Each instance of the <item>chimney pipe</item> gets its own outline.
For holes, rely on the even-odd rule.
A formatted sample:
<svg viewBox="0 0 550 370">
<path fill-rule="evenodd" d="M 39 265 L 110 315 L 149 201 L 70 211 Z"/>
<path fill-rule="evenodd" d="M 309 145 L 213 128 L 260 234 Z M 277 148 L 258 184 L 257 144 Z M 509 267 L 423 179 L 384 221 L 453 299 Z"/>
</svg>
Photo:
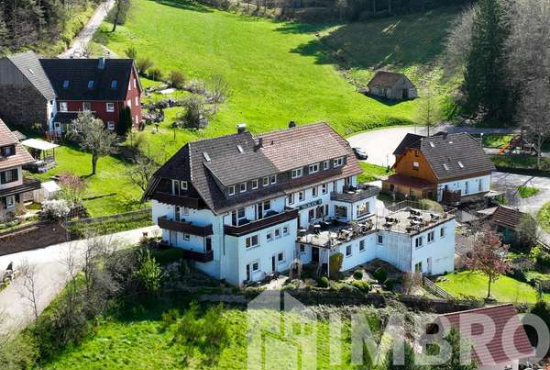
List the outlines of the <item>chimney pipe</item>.
<svg viewBox="0 0 550 370">
<path fill-rule="evenodd" d="M 288 126 L 290 130 L 291 129 L 296 127 L 296 125 L 295 121 L 290 121 Z"/>
<path fill-rule="evenodd" d="M 257 151 L 261 149 L 263 149 L 263 139 L 261 136 L 258 140 L 258 142 L 255 148 L 255 151 Z"/>
<path fill-rule="evenodd" d="M 244 123 L 242 123 L 237 125 L 237 132 L 238 134 L 242 134 L 242 133 L 246 132 L 246 124 Z"/>
</svg>

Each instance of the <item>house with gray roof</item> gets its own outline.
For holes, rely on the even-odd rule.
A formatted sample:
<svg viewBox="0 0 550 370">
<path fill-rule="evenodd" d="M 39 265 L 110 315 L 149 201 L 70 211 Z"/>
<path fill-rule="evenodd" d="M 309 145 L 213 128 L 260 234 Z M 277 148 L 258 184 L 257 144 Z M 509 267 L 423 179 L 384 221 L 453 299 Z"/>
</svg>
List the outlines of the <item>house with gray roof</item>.
<svg viewBox="0 0 550 370">
<path fill-rule="evenodd" d="M 325 123 L 297 126 L 292 123 L 286 129 L 253 136 L 242 124 L 235 134 L 187 143 L 154 174 L 144 195 L 144 200 L 152 200 L 153 221 L 162 229 L 162 244 L 181 249 L 194 266 L 211 276 L 238 285 L 265 279 L 303 264 L 315 264 L 320 272 L 328 272 L 330 255 L 343 254 L 342 270 L 348 270 L 377 258 L 392 264 L 404 271 L 415 271 L 433 274 L 454 270 L 454 215 L 442 215 L 408 209 L 378 210 L 376 197 L 380 188 L 358 183 L 357 177 L 363 172 L 347 141 Z"/>
<path fill-rule="evenodd" d="M 368 93 L 373 96 L 390 100 L 406 100 L 418 98 L 418 92 L 416 87 L 408 77 L 403 74 L 399 73 L 384 71 L 377 71 L 374 76 L 368 84 Z"/>
<path fill-rule="evenodd" d="M 462 202 L 474 200 L 489 192 L 491 181 L 491 173 L 495 171 L 495 167 L 483 150 L 479 142 L 467 133 L 450 134 L 441 133 L 428 137 L 408 133 L 394 152 L 396 160 L 393 166 L 395 174 L 389 177 L 383 184 L 383 189 L 387 192 L 409 199 L 427 198 L 450 204 L 458 204 Z"/>
</svg>

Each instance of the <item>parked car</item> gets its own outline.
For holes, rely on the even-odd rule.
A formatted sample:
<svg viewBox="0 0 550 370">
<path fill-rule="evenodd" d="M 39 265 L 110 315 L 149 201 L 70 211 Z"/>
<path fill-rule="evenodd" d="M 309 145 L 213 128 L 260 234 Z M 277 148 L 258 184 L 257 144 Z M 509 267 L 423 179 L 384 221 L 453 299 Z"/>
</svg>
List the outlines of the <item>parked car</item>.
<svg viewBox="0 0 550 370">
<path fill-rule="evenodd" d="M 366 160 L 368 159 L 368 155 L 364 149 L 357 147 L 353 147 L 355 148 L 352 148 L 354 153 L 357 158 L 362 160 Z"/>
</svg>

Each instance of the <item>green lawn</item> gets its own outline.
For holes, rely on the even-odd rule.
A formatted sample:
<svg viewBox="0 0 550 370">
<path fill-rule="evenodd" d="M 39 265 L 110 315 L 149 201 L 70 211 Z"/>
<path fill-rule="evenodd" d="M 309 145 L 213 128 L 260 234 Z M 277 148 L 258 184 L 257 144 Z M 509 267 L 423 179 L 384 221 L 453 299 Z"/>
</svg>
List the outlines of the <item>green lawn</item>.
<svg viewBox="0 0 550 370">
<path fill-rule="evenodd" d="M 145 134 L 154 147 L 164 147 L 169 154 L 174 153 L 182 144 L 194 139 L 215 136 L 234 132 L 236 123 L 246 122 L 252 132 L 261 132 L 285 127 L 291 119 L 300 123 L 327 121 L 341 133 L 346 134 L 385 125 L 411 123 L 416 102 L 389 104 L 361 95 L 340 73 L 332 53 L 339 43 L 358 57 L 368 53 L 369 63 L 353 63 L 353 69 L 370 73 L 370 68 L 387 66 L 406 71 L 430 68 L 440 54 L 442 41 L 447 31 L 446 27 L 458 10 L 452 8 L 385 20 L 376 20 L 349 25 L 310 25 L 280 22 L 219 11 L 182 0 L 166 0 L 162 1 L 136 0 L 127 22 L 112 35 L 109 24 L 103 24 L 96 38 L 120 55 L 131 45 L 137 49 L 138 57 L 149 56 L 165 73 L 174 69 L 182 71 L 189 78 L 207 78 L 213 74 L 223 75 L 231 86 L 232 94 L 205 131 L 180 130 L 175 141 L 170 126 L 179 109 L 166 109 L 167 118 L 158 133 L 152 134 L 153 128 L 148 128 Z M 315 35 L 322 32 L 321 40 Z"/>
<path fill-rule="evenodd" d="M 391 175 L 394 171 L 387 172 L 386 167 L 373 164 L 365 162 L 359 162 L 364 172 L 358 176 L 358 182 L 361 183 L 370 182 L 378 180 L 381 178 Z"/>
<path fill-rule="evenodd" d="M 538 220 L 541 226 L 546 232 L 550 232 L 550 202 L 547 203 L 541 208 L 538 214 Z"/>
<path fill-rule="evenodd" d="M 479 299 L 485 298 L 487 294 L 488 282 L 487 278 L 479 272 L 462 271 L 443 276 L 450 281 L 438 282 L 437 285 L 456 297 L 471 297 Z M 492 297 L 501 302 L 517 302 L 536 303 L 538 296 L 536 289 L 526 283 L 521 282 L 506 276 L 502 276 L 492 285 Z M 550 294 L 544 294 L 544 299 L 550 301 Z"/>
<path fill-rule="evenodd" d="M 43 181 L 47 180 L 54 175 L 69 171 L 85 178 L 88 184 L 86 197 L 89 197 L 116 193 L 116 195 L 84 202 L 91 216 L 95 217 L 126 212 L 144 207 L 138 200 L 141 198 L 142 192 L 140 188 L 128 182 L 127 178 L 125 174 L 127 168 L 130 164 L 113 156 L 103 157 L 98 162 L 97 174 L 94 176 L 89 176 L 91 172 L 91 155 L 70 147 L 62 146 L 56 150 L 56 159 L 59 165 L 45 174 L 37 175 Z"/>
<path fill-rule="evenodd" d="M 540 189 L 539 189 L 535 187 L 523 186 L 519 186 L 518 189 L 518 193 L 521 198 L 528 198 L 534 196 L 540 192 Z"/>
</svg>

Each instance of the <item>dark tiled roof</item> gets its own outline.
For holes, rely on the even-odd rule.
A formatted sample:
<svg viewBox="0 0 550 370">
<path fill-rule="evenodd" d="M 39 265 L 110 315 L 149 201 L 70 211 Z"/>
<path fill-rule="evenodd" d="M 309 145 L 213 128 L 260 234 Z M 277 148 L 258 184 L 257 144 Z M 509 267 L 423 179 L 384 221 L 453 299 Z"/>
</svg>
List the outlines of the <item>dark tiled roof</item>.
<svg viewBox="0 0 550 370">
<path fill-rule="evenodd" d="M 399 145 L 393 153 L 395 156 L 401 155 L 408 149 L 420 149 L 420 147 L 421 139 L 425 137 L 424 136 L 408 133 L 407 134 Z"/>
<path fill-rule="evenodd" d="M 34 161 L 34 159 L 20 143 L 16 136 L 12 133 L 4 122 L 0 118 L 0 147 L 6 146 L 15 145 L 15 155 L 0 159 L 0 169 L 6 169 L 25 165 Z"/>
<path fill-rule="evenodd" d="M 57 112 L 54 119 L 54 122 L 63 124 L 67 124 L 70 123 L 77 118 L 78 118 L 78 113 L 76 112 Z"/>
<path fill-rule="evenodd" d="M 470 341 L 474 350 L 474 358 L 479 366 L 498 364 L 508 364 L 515 360 L 522 359 L 533 356 L 534 352 L 526 333 L 521 323 L 518 318 L 515 307 L 511 304 L 482 308 L 442 315 L 449 321 L 449 323 L 459 331 L 462 338 Z M 480 317 L 479 315 L 483 315 L 483 320 L 488 322 L 494 324 L 495 329 L 494 336 L 491 330 L 483 330 L 483 326 L 478 324 Z M 513 339 L 504 339 L 513 336 Z"/>
<path fill-rule="evenodd" d="M 317 183 L 321 181 L 329 181 L 339 178 L 360 174 L 362 171 L 346 141 L 326 124 L 322 123 L 278 131 L 254 138 L 250 132 L 224 136 L 216 138 L 192 142 L 186 145 L 177 153 L 160 169 L 156 173 L 145 195 L 146 199 L 151 197 L 159 183 L 158 178 L 185 180 L 190 182 L 210 209 L 217 213 L 279 196 L 284 196 L 286 191 Z M 300 148 L 318 146 L 303 153 L 310 155 L 308 164 L 335 158 L 331 155 L 348 157 L 347 164 L 340 169 L 324 171 L 311 176 L 306 176 L 283 184 L 279 182 L 273 185 L 227 198 L 218 184 L 231 185 L 273 174 L 289 171 L 280 169 L 288 165 L 281 158 L 281 151 L 289 150 L 291 156 L 295 153 L 294 149 L 281 143 L 287 139 Z M 326 139 L 323 141 L 310 139 L 313 132 Z M 304 161 L 300 159 L 288 169 L 298 167 Z M 266 137 L 273 138 L 273 150 L 267 146 L 272 142 L 266 141 Z M 257 149 L 261 137 L 263 141 L 263 149 Z M 318 156 L 324 149 L 325 157 Z M 240 152 L 237 146 L 241 146 L 244 153 Z M 206 161 L 205 152 L 211 161 Z M 329 148 L 329 146 L 337 146 L 341 148 Z"/>
<path fill-rule="evenodd" d="M 378 87 L 393 88 L 399 81 L 403 77 L 407 78 L 405 75 L 398 73 L 383 71 L 377 71 L 374 76 L 369 83 L 367 87 Z"/>
<path fill-rule="evenodd" d="M 429 164 L 435 175 L 440 181 L 488 173 L 497 169 L 487 156 L 483 149 L 473 137 L 466 133 L 457 133 L 455 134 L 442 134 L 429 137 L 419 137 L 411 134 L 407 135 L 395 151 L 395 153 L 402 153 L 407 149 L 411 148 L 420 150 Z"/>
<path fill-rule="evenodd" d="M 520 225 L 523 217 L 528 215 L 518 210 L 506 207 L 499 206 L 495 211 L 491 217 L 491 221 L 496 224 L 513 229 L 517 229 Z"/>
<path fill-rule="evenodd" d="M 37 56 L 34 52 L 30 51 L 28 52 L 15 54 L 7 57 L 39 92 L 43 95 L 45 99 L 50 100 L 55 99 L 55 92 L 50 82 L 43 69 Z"/>
<path fill-rule="evenodd" d="M 133 60 L 129 59 L 104 59 L 105 64 L 103 69 L 99 68 L 100 59 L 41 59 L 40 62 L 46 73 L 56 93 L 59 100 L 106 101 L 123 101 L 127 97 L 128 85 L 133 66 Z M 94 81 L 93 87 L 89 89 L 88 85 L 89 81 Z M 114 80 L 118 82 L 116 88 L 111 87 Z M 64 88 L 64 81 L 68 81 L 68 87 Z"/>
</svg>

